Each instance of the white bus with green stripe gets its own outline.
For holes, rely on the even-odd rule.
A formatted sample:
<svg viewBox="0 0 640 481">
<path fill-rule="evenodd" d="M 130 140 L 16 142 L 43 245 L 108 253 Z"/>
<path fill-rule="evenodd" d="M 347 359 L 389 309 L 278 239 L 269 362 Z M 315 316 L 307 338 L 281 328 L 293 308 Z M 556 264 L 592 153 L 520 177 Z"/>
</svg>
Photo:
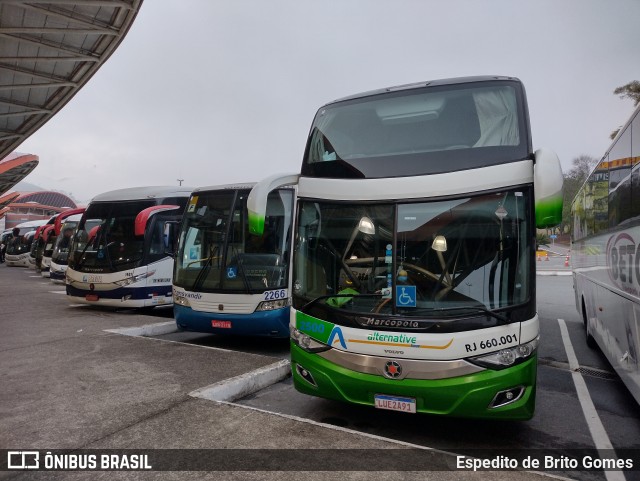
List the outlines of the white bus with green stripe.
<svg viewBox="0 0 640 481">
<path fill-rule="evenodd" d="M 261 234 L 266 194 L 278 186 L 296 184 L 298 191 L 292 270 L 291 357 L 294 386 L 303 393 L 382 409 L 479 418 L 528 419 L 534 414 L 539 330 L 535 298 L 535 228 L 558 224 L 562 215 L 562 172 L 556 155 L 548 150 L 533 151 L 525 92 L 520 80 L 507 77 L 472 77 L 411 84 L 360 94 L 323 105 L 316 115 L 310 131 L 300 174 L 269 177 L 254 188 L 248 200 L 252 232 Z"/>
</svg>

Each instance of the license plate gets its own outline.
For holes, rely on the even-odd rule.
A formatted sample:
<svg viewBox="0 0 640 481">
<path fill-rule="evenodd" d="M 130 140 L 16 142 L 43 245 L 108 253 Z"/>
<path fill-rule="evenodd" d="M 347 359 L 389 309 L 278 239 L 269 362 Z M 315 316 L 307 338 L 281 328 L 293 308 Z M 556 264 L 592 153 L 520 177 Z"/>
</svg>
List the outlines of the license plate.
<svg viewBox="0 0 640 481">
<path fill-rule="evenodd" d="M 94 294 L 88 294 L 85 296 L 85 300 L 95 302 L 99 300 L 99 296 Z"/>
<path fill-rule="evenodd" d="M 416 402 L 415 398 L 400 397 L 381 394 L 375 394 L 374 396 L 375 408 L 410 413 L 416 413 Z"/>
<path fill-rule="evenodd" d="M 210 325 L 214 328 L 218 328 L 231 329 L 232 325 L 231 321 L 212 320 Z"/>
</svg>

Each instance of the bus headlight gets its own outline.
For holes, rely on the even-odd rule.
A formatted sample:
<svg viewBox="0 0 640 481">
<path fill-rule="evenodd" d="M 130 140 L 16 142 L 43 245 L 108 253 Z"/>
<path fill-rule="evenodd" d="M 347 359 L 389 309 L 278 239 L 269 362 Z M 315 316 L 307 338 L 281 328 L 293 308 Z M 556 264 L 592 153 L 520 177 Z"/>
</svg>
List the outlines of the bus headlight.
<svg viewBox="0 0 640 481">
<path fill-rule="evenodd" d="M 255 310 L 256 312 L 261 311 L 267 311 L 284 308 L 290 305 L 289 298 L 285 299 L 276 300 L 268 301 L 263 301 L 257 306 Z"/>
<path fill-rule="evenodd" d="M 173 299 L 175 304 L 186 307 L 191 307 L 188 298 L 182 295 L 178 294 L 174 292 Z"/>
<path fill-rule="evenodd" d="M 471 362 L 480 366 L 498 370 L 510 367 L 520 363 L 531 357 L 536 351 L 538 346 L 539 338 L 539 337 L 527 343 L 526 343 L 487 354 L 467 359 Z"/>
<path fill-rule="evenodd" d="M 325 351 L 330 349 L 330 346 L 316 341 L 306 334 L 302 332 L 295 328 L 291 329 L 290 337 L 293 342 L 302 349 L 307 352 L 313 353 Z"/>
</svg>

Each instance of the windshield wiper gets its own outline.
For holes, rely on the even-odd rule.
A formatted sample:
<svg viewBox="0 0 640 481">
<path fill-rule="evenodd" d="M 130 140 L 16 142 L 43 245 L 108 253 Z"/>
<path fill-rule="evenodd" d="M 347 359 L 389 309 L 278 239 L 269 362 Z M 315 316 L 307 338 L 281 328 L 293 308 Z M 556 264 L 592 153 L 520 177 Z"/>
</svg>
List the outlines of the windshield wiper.
<svg viewBox="0 0 640 481">
<path fill-rule="evenodd" d="M 345 293 L 341 294 L 332 294 L 319 296 L 306 303 L 300 310 L 303 311 L 313 305 L 319 301 L 324 299 L 335 298 L 356 298 L 354 297 L 363 298 L 370 298 L 377 297 L 375 298 L 383 297 L 383 294 L 371 294 L 349 293 Z"/>
<path fill-rule="evenodd" d="M 507 324 L 511 323 L 509 318 L 499 313 L 493 311 L 483 306 L 477 305 L 473 305 L 471 306 L 459 306 L 436 308 L 423 308 L 417 310 L 428 310 L 430 313 L 435 311 L 442 312 L 456 310 L 473 310 L 482 312 L 498 320 L 503 324 Z"/>
<path fill-rule="evenodd" d="M 248 294 L 252 294 L 252 290 L 248 280 L 245 273 L 244 267 L 242 263 L 243 262 L 238 261 L 238 272 L 243 282 L 245 289 Z"/>
<path fill-rule="evenodd" d="M 79 270 L 83 267 L 86 260 L 85 254 L 91 244 L 95 247 L 95 238 L 93 242 L 91 242 L 91 239 L 88 239 L 86 244 L 82 251 L 81 252 L 79 257 L 79 261 L 77 266 L 77 270 Z"/>
<path fill-rule="evenodd" d="M 493 311 L 481 305 L 475 305 L 471 306 L 457 306 L 437 308 L 418 308 L 413 312 L 418 312 L 422 310 L 430 312 L 442 312 L 456 310 L 473 310 L 482 312 L 498 320 L 503 324 L 510 324 L 511 322 L 509 318 L 499 313 Z M 370 294 L 348 293 L 344 293 L 342 294 L 331 294 L 319 296 L 308 302 L 299 309 L 304 312 L 304 311 L 323 299 L 338 298 L 355 298 L 359 297 L 366 298 L 378 298 L 383 297 L 383 294 Z"/>
<path fill-rule="evenodd" d="M 120 247 L 123 247 L 125 245 L 122 243 L 113 241 L 107 244 L 106 244 L 103 250 L 110 269 L 111 271 L 115 271 L 115 268 L 111 258 L 111 254 L 110 253 L 109 248 L 114 245 L 120 244 Z"/>
<path fill-rule="evenodd" d="M 214 258 L 218 252 L 218 246 L 215 246 L 211 251 L 211 255 L 207 258 L 205 263 L 202 267 L 198 273 L 194 282 L 191 288 L 192 291 L 199 289 L 206 278 L 208 274 L 208 270 L 212 263 Z"/>
</svg>

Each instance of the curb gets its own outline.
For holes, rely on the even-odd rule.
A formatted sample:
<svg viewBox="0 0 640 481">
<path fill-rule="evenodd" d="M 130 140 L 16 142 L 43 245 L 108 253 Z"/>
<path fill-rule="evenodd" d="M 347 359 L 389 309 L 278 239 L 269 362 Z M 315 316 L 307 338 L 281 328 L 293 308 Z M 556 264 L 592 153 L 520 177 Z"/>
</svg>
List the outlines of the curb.
<svg viewBox="0 0 640 481">
<path fill-rule="evenodd" d="M 538 271 L 537 270 L 536 275 L 543 276 L 571 276 L 573 272 L 569 271 Z"/>
<path fill-rule="evenodd" d="M 290 363 L 287 359 L 286 359 L 255 370 L 190 392 L 188 396 L 215 401 L 232 402 L 247 396 L 279 382 L 290 376 L 291 372 Z"/>
</svg>

